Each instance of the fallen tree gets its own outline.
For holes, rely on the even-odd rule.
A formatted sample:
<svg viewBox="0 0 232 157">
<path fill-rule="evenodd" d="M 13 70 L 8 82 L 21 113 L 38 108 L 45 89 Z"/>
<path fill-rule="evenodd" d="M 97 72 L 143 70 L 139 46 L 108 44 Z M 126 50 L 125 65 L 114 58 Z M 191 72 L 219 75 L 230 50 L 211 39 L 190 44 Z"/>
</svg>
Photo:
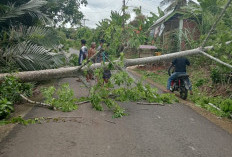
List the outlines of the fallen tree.
<svg viewBox="0 0 232 157">
<path fill-rule="evenodd" d="M 77 77 L 83 74 L 79 71 L 83 67 L 83 69 L 87 68 L 87 67 L 79 66 L 75 66 L 77 67 L 68 67 L 56 69 L 51 69 L 35 71 L 30 71 L 14 73 L 13 74 L 7 73 L 0 74 L 0 81 L 4 80 L 5 76 L 10 75 L 12 75 L 18 78 L 22 81 L 24 82 L 41 81 L 46 80 L 63 78 L 72 77 Z M 125 67 L 129 67 L 130 66 L 146 64 L 153 63 L 160 61 L 170 60 L 171 59 L 185 56 L 189 56 L 193 55 L 202 54 L 212 59 L 215 58 L 205 53 L 201 52 L 206 51 L 213 49 L 213 46 L 207 46 L 209 47 L 199 48 L 193 49 L 174 53 L 157 56 L 141 58 L 131 59 L 125 59 L 124 62 Z M 102 65 L 100 63 L 96 63 L 92 65 L 89 68 L 94 69 L 98 68 Z M 221 64 L 225 65 L 230 68 L 232 68 L 232 66 L 217 59 L 218 60 L 213 59 L 216 61 Z M 231 44 L 231 42 L 227 42 L 226 44 Z"/>
<path fill-rule="evenodd" d="M 171 59 L 186 56 L 194 55 L 198 54 L 202 54 L 219 63 L 232 69 L 232 66 L 204 52 L 211 49 L 213 49 L 213 46 L 204 47 L 211 33 L 215 28 L 218 22 L 220 21 L 224 14 L 226 10 L 229 6 L 232 1 L 232 0 L 228 0 L 228 1 L 217 20 L 215 22 L 208 33 L 207 36 L 201 45 L 201 46 L 195 49 L 188 50 L 164 55 L 151 57 L 132 59 L 125 59 L 124 62 L 125 67 L 129 67 L 129 66 L 145 64 L 154 63 L 158 61 L 170 60 Z M 73 77 L 81 75 L 80 70 L 88 67 L 83 65 L 82 66 L 53 69 L 44 70 L 36 71 L 32 71 L 15 73 L 11 74 L 7 73 L 3 74 L 0 74 L 0 82 L 8 75 L 12 75 L 18 78 L 22 81 L 26 82 L 35 81 L 39 81 L 53 79 L 64 78 L 69 77 Z M 97 63 L 90 66 L 90 69 L 95 69 L 100 67 L 102 65 L 99 63 Z M 88 62 L 99 53 L 100 52 L 98 52 L 87 61 Z M 227 44 L 231 44 L 231 40 L 225 43 Z"/>
</svg>

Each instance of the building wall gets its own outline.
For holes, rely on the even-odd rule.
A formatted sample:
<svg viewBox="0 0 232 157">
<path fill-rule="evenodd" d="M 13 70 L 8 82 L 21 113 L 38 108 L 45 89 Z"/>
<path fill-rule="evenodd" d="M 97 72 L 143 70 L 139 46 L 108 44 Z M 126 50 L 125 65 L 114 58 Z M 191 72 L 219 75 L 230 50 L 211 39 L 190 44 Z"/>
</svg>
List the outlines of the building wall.
<svg viewBox="0 0 232 157">
<path fill-rule="evenodd" d="M 163 50 L 166 52 L 171 53 L 169 52 L 174 52 L 178 51 L 178 40 L 179 23 L 181 16 L 182 15 L 176 14 L 164 23 L 165 27 L 164 31 L 163 32 L 163 40 L 162 38 L 163 46 Z"/>
<path fill-rule="evenodd" d="M 176 51 L 189 49 L 191 48 L 189 44 L 186 39 L 187 37 L 189 41 L 196 40 L 198 40 L 200 37 L 200 32 L 197 24 L 194 20 L 190 19 L 184 19 L 182 20 L 183 17 L 183 15 L 177 14 L 174 15 L 174 16 L 169 19 L 165 22 L 164 23 L 165 27 L 161 36 L 161 41 L 163 45 L 163 48 L 164 52 L 168 52 L 168 53 L 172 52 L 176 52 Z M 181 34 L 182 33 L 186 34 L 185 35 L 185 36 Z M 181 20 L 183 21 L 183 23 L 180 22 Z M 180 31 L 178 30 L 182 30 L 182 32 Z M 179 42 L 181 39 L 181 43 Z M 183 25 L 183 27 L 182 28 L 182 23 Z M 155 38 L 157 39 L 156 35 Z"/>
<path fill-rule="evenodd" d="M 200 37 L 200 32 L 197 24 L 194 20 L 188 19 L 184 19 L 183 22 L 183 30 L 182 28 L 183 34 L 184 32 L 189 39 L 190 40 L 198 40 Z M 185 37 L 182 36 L 181 50 L 185 50 L 190 48 L 190 46 L 189 46 L 187 41 L 186 41 Z"/>
</svg>

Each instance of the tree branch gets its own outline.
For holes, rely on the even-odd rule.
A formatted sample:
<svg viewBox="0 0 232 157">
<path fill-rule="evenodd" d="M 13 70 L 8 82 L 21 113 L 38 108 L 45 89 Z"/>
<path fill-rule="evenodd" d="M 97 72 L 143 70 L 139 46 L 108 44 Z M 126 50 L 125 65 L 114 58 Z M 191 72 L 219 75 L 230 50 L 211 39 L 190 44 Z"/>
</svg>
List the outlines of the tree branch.
<svg viewBox="0 0 232 157">
<path fill-rule="evenodd" d="M 228 0 L 228 1 L 221 13 L 218 18 L 213 25 L 210 30 L 202 44 L 200 48 L 203 48 L 205 45 L 207 41 L 208 40 L 211 33 L 215 28 L 216 26 L 223 16 L 226 10 L 229 6 L 232 0 Z"/>
<path fill-rule="evenodd" d="M 226 63 L 208 54 L 203 51 L 200 51 L 201 53 L 202 54 L 217 62 L 227 67 L 232 69 L 232 65 Z"/>
<path fill-rule="evenodd" d="M 164 104 L 158 103 L 153 103 L 141 102 L 137 102 L 137 104 L 144 105 L 155 105 L 166 106 Z"/>
<path fill-rule="evenodd" d="M 81 105 L 87 103 L 89 103 L 91 101 L 89 100 L 85 101 L 76 103 L 76 105 Z"/>
<path fill-rule="evenodd" d="M 21 98 L 27 102 L 38 105 L 44 107 L 51 107 L 51 105 L 49 104 L 44 103 L 40 102 L 38 102 L 31 100 L 23 95 L 24 94 L 20 94 Z"/>
</svg>

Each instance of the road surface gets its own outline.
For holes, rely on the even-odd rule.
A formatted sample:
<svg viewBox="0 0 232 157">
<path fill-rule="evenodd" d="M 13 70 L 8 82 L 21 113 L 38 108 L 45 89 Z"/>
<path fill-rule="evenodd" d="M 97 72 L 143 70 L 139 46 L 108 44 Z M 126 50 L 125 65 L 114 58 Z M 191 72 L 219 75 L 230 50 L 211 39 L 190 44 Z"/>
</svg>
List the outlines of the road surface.
<svg viewBox="0 0 232 157">
<path fill-rule="evenodd" d="M 232 157 L 232 135 L 227 132 L 197 113 L 188 106 L 181 104 L 173 104 L 162 106 L 157 106 L 137 105 L 136 103 L 126 102 L 121 104 L 129 115 L 122 118 L 116 119 L 112 119 L 112 112 L 107 109 L 101 112 L 93 110 L 90 104 L 84 104 L 80 106 L 78 110 L 67 113 L 49 110 L 45 108 L 35 107 L 29 112 L 26 118 L 41 117 L 66 117 L 64 121 L 55 122 L 51 121 L 46 123 L 30 125 L 29 126 L 17 125 L 10 133 L 0 144 L 0 156 L 3 157 Z M 62 79 L 61 83 L 68 82 L 74 90 L 77 97 L 86 96 L 88 92 L 81 82 L 76 82 L 75 78 Z"/>
</svg>

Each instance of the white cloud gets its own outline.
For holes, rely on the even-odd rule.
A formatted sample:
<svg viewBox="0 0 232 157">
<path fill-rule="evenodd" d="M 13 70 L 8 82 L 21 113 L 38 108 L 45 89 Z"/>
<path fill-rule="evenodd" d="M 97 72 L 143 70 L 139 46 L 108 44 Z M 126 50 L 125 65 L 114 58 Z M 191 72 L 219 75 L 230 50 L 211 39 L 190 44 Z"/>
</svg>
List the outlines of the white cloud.
<svg viewBox="0 0 232 157">
<path fill-rule="evenodd" d="M 88 1 L 88 5 L 86 7 L 82 6 L 81 9 L 81 10 L 85 16 L 85 19 L 87 19 L 85 22 L 86 26 L 93 28 L 95 28 L 99 21 L 103 20 L 101 19 L 109 18 L 111 13 L 111 10 L 117 11 L 121 11 L 122 4 L 122 0 L 86 0 Z M 135 16 L 135 15 L 132 10 L 133 10 L 133 8 L 141 6 L 142 8 L 142 13 L 145 15 L 149 15 L 151 11 L 152 12 L 157 13 L 157 8 L 162 0 L 126 0 L 127 6 L 129 6 L 127 13 L 128 11 L 131 15 L 132 20 Z M 198 0 L 193 0 L 196 1 Z"/>
</svg>

